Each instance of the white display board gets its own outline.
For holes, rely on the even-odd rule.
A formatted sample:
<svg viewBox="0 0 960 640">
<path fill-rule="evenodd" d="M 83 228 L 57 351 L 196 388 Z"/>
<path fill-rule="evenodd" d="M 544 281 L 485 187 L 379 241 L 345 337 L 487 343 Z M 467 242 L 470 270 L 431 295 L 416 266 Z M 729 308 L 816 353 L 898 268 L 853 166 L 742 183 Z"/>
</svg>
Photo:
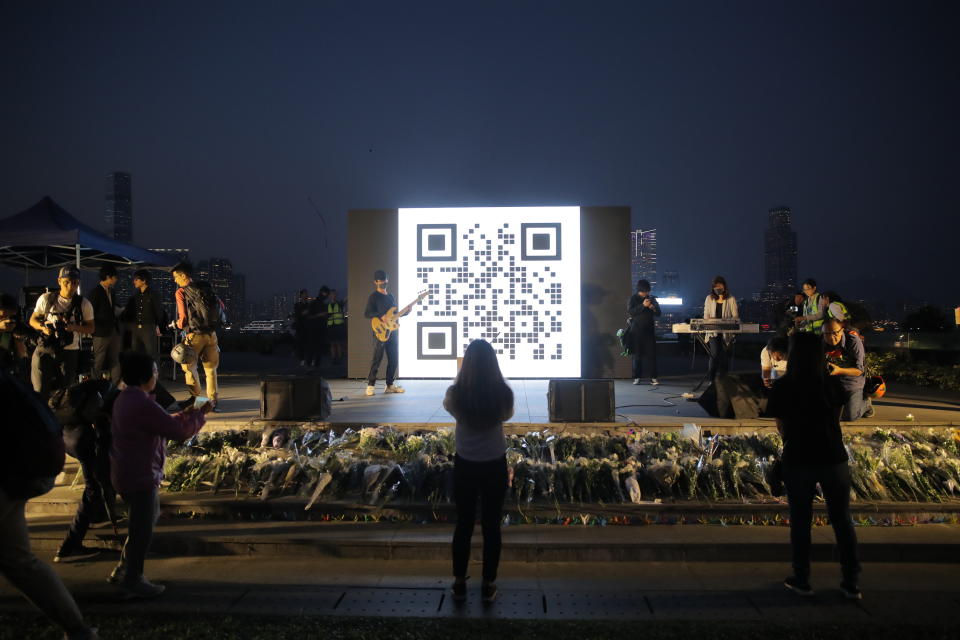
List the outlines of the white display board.
<svg viewBox="0 0 960 640">
<path fill-rule="evenodd" d="M 422 289 L 432 293 L 401 321 L 399 333 L 400 375 L 407 378 L 452 378 L 456 373 L 456 362 L 472 339 L 485 338 L 495 347 L 504 376 L 518 378 L 581 377 L 580 274 L 580 207 L 481 207 L 399 209 L 399 290 L 393 292 L 400 307 L 412 301 Z"/>
</svg>

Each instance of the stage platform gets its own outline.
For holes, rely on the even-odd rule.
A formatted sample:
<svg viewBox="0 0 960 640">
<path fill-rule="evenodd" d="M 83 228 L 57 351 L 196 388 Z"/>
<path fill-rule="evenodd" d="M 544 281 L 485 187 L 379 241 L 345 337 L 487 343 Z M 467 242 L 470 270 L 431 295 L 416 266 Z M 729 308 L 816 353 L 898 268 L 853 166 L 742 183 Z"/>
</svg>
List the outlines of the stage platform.
<svg viewBox="0 0 960 640">
<path fill-rule="evenodd" d="M 547 399 L 548 380 L 510 380 L 515 393 L 515 415 L 507 425 L 510 430 L 528 430 L 549 427 L 555 431 L 591 429 L 615 430 L 636 428 L 659 429 L 679 429 L 690 423 L 724 433 L 774 428 L 772 419 L 734 420 L 712 418 L 695 402 L 682 397 L 683 392 L 690 392 L 700 379 L 696 376 L 662 377 L 660 386 L 635 385 L 629 380 L 615 380 L 616 423 L 553 423 L 549 421 Z M 391 425 L 405 429 L 433 429 L 453 426 L 454 420 L 442 407 L 443 396 L 451 380 L 399 379 L 407 393 L 384 395 L 382 381 L 378 384 L 375 396 L 364 396 L 366 381 L 327 377 L 334 399 L 332 412 L 326 424 L 336 428 L 381 425 Z M 876 414 L 872 419 L 845 424 L 845 428 L 871 430 L 877 427 L 910 428 L 919 427 L 960 427 L 960 400 L 955 395 L 915 389 L 894 389 L 875 404 Z M 221 412 L 208 416 L 208 430 L 260 428 L 272 424 L 260 419 L 260 384 L 258 376 L 241 373 L 221 375 Z M 163 381 L 179 399 L 187 392 L 182 384 Z M 291 421 L 282 424 L 301 424 L 305 421 Z"/>
</svg>

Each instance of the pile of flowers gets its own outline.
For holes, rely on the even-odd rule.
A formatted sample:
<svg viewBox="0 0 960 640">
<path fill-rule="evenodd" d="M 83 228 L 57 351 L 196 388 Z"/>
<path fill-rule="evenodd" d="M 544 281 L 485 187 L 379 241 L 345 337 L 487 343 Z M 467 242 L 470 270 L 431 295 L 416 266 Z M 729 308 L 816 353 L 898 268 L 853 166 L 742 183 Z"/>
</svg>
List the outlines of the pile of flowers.
<svg viewBox="0 0 960 640">
<path fill-rule="evenodd" d="M 439 504 L 452 501 L 452 475 L 455 447 L 452 429 L 406 433 L 387 427 L 343 431 L 296 430 L 268 442 L 282 446 L 248 446 L 245 432 L 202 433 L 182 445 L 171 444 L 166 471 L 166 490 L 226 492 L 265 500 L 279 495 L 298 495 L 307 500 L 307 509 L 319 502 L 342 500 L 381 506 L 393 501 Z M 777 434 L 716 436 L 696 440 L 676 434 L 641 430 L 618 436 L 557 434 L 548 429 L 507 437 L 510 497 L 520 509 L 528 505 L 601 504 L 696 501 L 707 502 L 763 502 L 772 500 L 773 467 L 782 445 Z M 861 500 L 935 502 L 960 496 L 960 432 L 927 430 L 907 433 L 880 429 L 866 435 L 848 435 L 854 497 Z"/>
</svg>

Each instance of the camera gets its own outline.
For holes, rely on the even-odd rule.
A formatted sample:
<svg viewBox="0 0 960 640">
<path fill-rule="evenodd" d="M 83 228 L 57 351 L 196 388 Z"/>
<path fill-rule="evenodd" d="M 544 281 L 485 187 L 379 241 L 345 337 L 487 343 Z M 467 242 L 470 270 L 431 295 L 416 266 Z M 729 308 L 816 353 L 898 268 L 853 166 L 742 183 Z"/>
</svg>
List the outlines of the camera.
<svg viewBox="0 0 960 640">
<path fill-rule="evenodd" d="M 40 333 L 40 346 L 52 351 L 59 351 L 69 344 L 73 341 L 73 333 L 66 329 L 68 323 L 57 316 L 53 323 L 47 323 L 51 330 L 50 334 Z"/>
<path fill-rule="evenodd" d="M 799 307 L 796 305 L 792 305 L 787 308 L 788 312 L 795 315 L 799 313 Z"/>
</svg>

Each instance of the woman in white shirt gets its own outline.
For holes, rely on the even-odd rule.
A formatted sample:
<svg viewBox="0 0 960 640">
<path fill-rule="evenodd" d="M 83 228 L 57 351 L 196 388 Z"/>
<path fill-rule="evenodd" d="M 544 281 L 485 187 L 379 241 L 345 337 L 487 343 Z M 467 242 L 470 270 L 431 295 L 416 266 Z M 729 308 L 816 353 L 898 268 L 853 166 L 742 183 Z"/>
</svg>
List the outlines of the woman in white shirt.
<svg viewBox="0 0 960 640">
<path fill-rule="evenodd" d="M 465 352 L 461 369 L 453 385 L 448 388 L 443 403 L 444 408 L 456 419 L 455 439 L 456 445 L 453 479 L 457 521 L 452 544 L 454 582 L 452 592 L 454 600 L 463 600 L 466 596 L 466 576 L 478 500 L 483 537 L 483 578 L 481 593 L 484 602 L 492 602 L 497 596 L 496 579 L 501 550 L 501 535 L 500 526 L 508 481 L 503 423 L 513 415 L 513 392 L 503 378 L 494 349 L 483 339 L 471 341 Z"/>
<path fill-rule="evenodd" d="M 711 292 L 707 295 L 704 305 L 704 319 L 720 318 L 725 319 L 735 319 L 739 318 L 736 298 L 729 294 L 725 278 L 717 275 L 713 280 Z M 726 375 L 729 368 L 729 351 L 736 334 L 726 333 L 710 332 L 705 334 L 704 339 L 710 357 L 709 368 L 709 377 L 712 381 L 719 375 Z"/>
</svg>

